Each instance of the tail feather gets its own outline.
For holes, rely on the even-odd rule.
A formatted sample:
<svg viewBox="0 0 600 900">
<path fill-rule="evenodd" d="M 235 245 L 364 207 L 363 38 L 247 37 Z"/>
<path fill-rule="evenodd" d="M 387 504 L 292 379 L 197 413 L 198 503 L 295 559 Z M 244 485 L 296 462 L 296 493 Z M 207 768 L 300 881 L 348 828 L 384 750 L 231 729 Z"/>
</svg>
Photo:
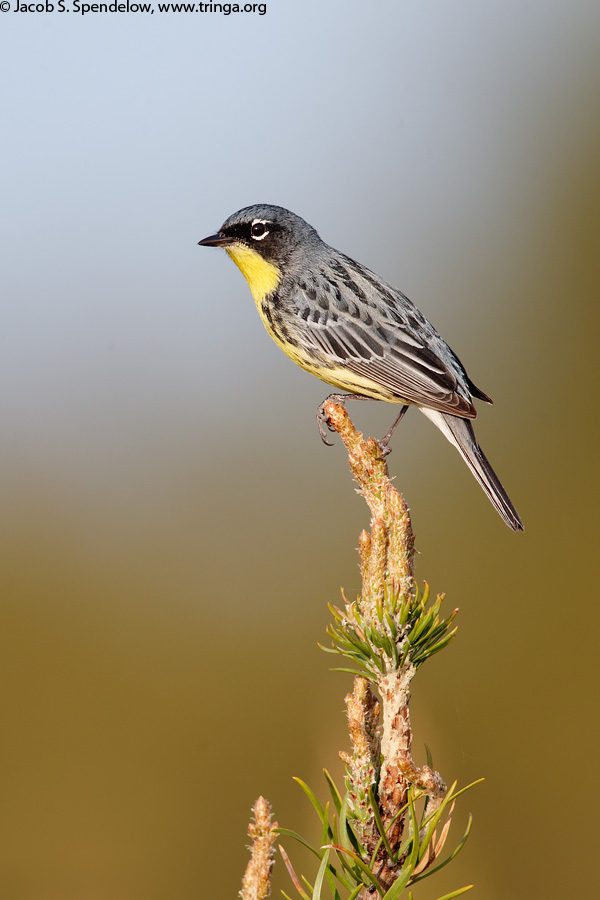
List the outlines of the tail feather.
<svg viewBox="0 0 600 900">
<path fill-rule="evenodd" d="M 500 515 L 509 527 L 516 531 L 522 531 L 524 527 L 519 515 L 482 450 L 477 442 L 471 421 L 421 407 L 422 412 L 436 424 L 452 444 L 457 448 L 463 459 Z"/>
</svg>

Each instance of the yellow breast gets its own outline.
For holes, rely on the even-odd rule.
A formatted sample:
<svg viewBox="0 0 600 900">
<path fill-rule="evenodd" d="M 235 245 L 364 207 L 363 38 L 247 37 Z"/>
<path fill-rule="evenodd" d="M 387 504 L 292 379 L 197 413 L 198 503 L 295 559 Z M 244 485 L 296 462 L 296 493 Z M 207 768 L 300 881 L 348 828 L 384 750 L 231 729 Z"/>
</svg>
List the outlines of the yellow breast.
<svg viewBox="0 0 600 900">
<path fill-rule="evenodd" d="M 273 264 L 263 259 L 259 253 L 243 244 L 239 243 L 226 248 L 227 253 L 239 268 L 247 281 L 260 312 L 260 301 L 276 288 L 280 280 L 280 270 Z"/>
</svg>

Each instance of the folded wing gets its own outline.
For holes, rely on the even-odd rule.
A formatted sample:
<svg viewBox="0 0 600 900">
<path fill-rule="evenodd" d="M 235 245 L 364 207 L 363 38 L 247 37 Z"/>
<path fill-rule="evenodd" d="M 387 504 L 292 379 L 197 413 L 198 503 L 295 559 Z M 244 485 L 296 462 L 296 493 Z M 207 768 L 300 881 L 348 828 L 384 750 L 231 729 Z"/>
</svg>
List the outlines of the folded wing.
<svg viewBox="0 0 600 900">
<path fill-rule="evenodd" d="M 294 336 L 308 354 L 315 354 L 334 367 L 343 368 L 369 381 L 391 399 L 401 400 L 464 418 L 476 418 L 476 411 L 471 401 L 470 382 L 460 362 L 431 325 L 405 296 L 356 264 L 356 270 L 344 269 L 344 274 L 336 272 L 325 279 L 328 286 L 325 291 L 323 276 L 316 284 L 301 284 L 296 287 L 293 304 L 297 326 Z"/>
</svg>

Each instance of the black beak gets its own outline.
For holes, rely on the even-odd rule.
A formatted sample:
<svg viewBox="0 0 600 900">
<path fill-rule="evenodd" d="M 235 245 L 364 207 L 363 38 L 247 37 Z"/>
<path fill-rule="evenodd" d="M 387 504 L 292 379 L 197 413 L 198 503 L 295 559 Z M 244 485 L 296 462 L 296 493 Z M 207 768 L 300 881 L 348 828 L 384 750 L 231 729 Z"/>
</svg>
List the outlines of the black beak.
<svg viewBox="0 0 600 900">
<path fill-rule="evenodd" d="M 225 247 L 235 242 L 232 237 L 228 236 L 221 232 L 218 232 L 203 239 L 198 242 L 198 245 L 212 247 Z"/>
</svg>

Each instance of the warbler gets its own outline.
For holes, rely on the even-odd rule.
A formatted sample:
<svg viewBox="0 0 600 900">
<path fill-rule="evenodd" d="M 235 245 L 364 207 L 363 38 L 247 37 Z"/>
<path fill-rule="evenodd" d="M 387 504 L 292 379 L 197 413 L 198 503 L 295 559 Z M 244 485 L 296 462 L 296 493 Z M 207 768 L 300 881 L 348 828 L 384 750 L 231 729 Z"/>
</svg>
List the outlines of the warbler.
<svg viewBox="0 0 600 900">
<path fill-rule="evenodd" d="M 199 246 L 223 247 L 245 276 L 266 330 L 276 343 L 296 363 L 325 382 L 350 393 L 330 396 L 342 402 L 349 398 L 382 400 L 403 406 L 399 416 L 381 443 L 384 451 L 394 429 L 410 404 L 417 406 L 454 445 L 504 521 L 515 531 L 523 530 L 522 520 L 476 440 L 472 423 L 477 414 L 473 398 L 491 403 L 491 399 L 471 381 L 458 357 L 414 304 L 400 291 L 361 264 L 326 244 L 311 225 L 285 208 L 264 203 L 243 208 L 230 216 L 216 233 L 201 240 Z M 325 442 L 323 403 L 318 414 L 320 434 Z"/>
</svg>

